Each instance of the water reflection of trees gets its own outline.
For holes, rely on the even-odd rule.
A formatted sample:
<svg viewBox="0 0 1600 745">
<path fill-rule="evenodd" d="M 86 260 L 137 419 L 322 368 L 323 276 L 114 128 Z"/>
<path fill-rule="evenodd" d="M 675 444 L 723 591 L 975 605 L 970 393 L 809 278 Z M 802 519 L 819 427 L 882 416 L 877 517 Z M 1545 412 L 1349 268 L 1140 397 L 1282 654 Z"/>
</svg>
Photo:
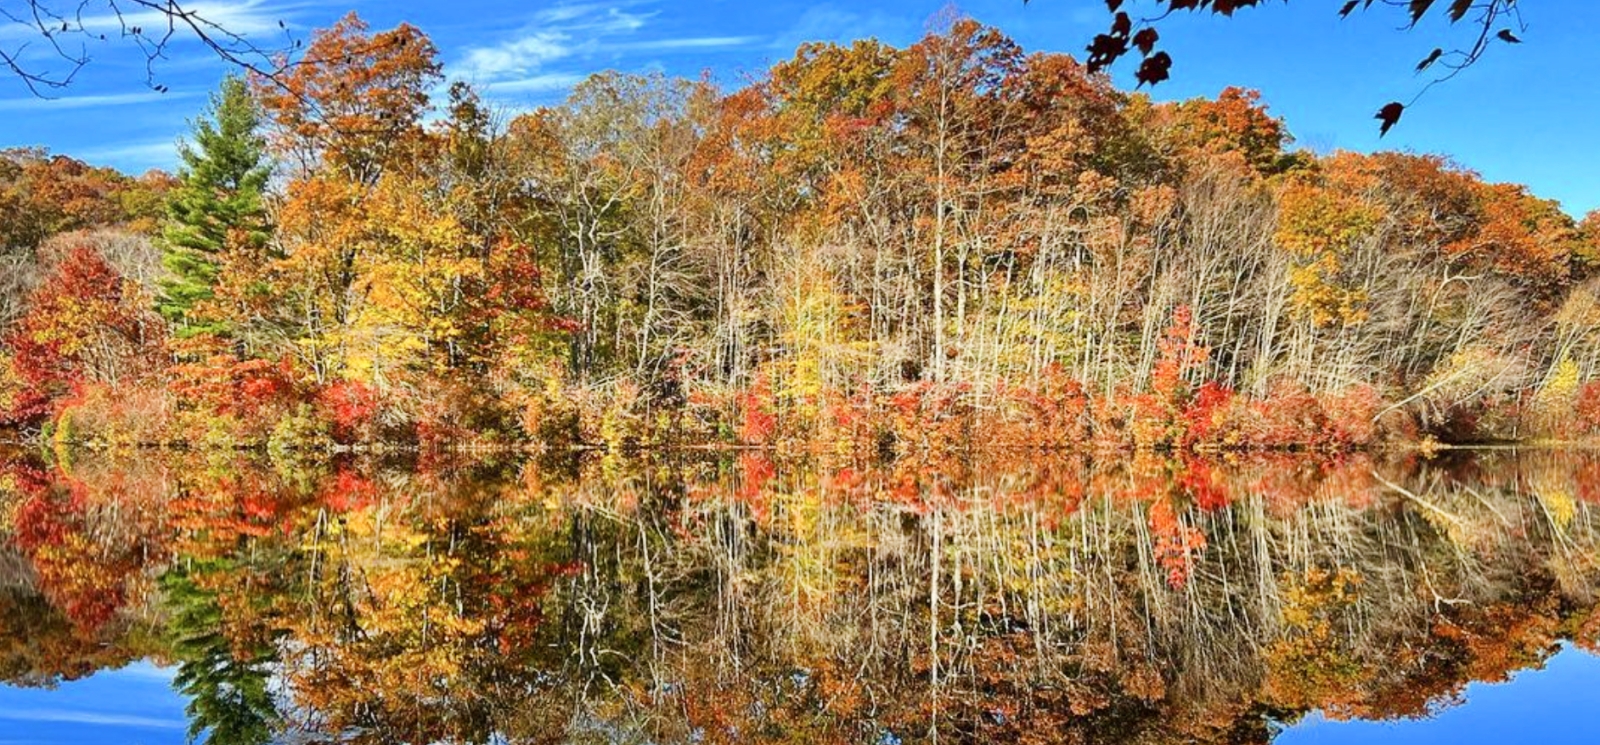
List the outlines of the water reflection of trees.
<svg viewBox="0 0 1600 745">
<path fill-rule="evenodd" d="M 260 742 L 275 730 L 356 742 L 484 741 L 497 733 L 519 742 L 915 741 L 1122 742 L 1266 742 L 1277 724 L 1318 708 L 1340 717 L 1413 717 L 1456 701 L 1469 681 L 1495 681 L 1541 662 L 1565 639 L 1588 647 L 1600 634 L 1595 595 L 1599 458 L 1574 453 L 1486 454 L 1428 463 L 1274 456 L 1213 461 L 1148 457 L 1114 464 L 998 457 L 979 462 L 777 463 L 752 453 L 726 459 L 598 460 L 561 464 L 348 461 L 280 466 L 201 459 L 90 459 L 47 467 L 15 458 L 5 467 L 0 595 L 0 671 L 12 683 L 43 685 L 146 657 L 176 664 L 197 725 L 214 730 L 213 742 Z"/>
</svg>

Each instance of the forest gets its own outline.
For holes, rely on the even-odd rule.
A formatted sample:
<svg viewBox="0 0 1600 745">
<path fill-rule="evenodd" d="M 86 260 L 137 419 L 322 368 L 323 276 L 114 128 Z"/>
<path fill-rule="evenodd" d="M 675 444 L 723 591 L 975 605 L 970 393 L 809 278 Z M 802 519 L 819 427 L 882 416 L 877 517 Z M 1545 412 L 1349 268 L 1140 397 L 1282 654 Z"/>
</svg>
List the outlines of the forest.
<svg viewBox="0 0 1600 745">
<path fill-rule="evenodd" d="M 514 115 L 493 109 L 467 83 L 449 83 L 435 47 L 415 26 L 373 30 L 353 14 L 317 33 L 283 76 L 225 79 L 185 142 L 179 173 L 131 176 L 32 148 L 0 154 L 0 423 L 21 438 L 66 444 L 220 450 L 758 447 L 817 453 L 895 453 L 944 448 L 1147 450 L 1349 450 L 1433 442 L 1579 441 L 1600 431 L 1600 216 L 1577 219 L 1519 185 L 1491 183 L 1440 155 L 1296 150 L 1287 126 L 1247 89 L 1168 104 L 1118 89 L 1069 55 L 1026 52 L 999 30 L 957 18 L 902 50 L 875 41 L 804 45 L 745 87 L 727 91 L 710 80 L 602 72 L 579 83 L 564 103 Z"/>
</svg>

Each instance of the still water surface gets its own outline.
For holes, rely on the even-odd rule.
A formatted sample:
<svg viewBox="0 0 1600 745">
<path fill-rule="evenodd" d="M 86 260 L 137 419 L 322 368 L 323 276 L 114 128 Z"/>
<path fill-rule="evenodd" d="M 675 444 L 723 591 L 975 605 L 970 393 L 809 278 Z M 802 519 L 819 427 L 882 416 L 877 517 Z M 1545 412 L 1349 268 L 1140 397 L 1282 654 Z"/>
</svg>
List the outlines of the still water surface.
<svg viewBox="0 0 1600 745">
<path fill-rule="evenodd" d="M 10 455 L 0 477 L 0 743 L 181 743 L 192 730 L 211 742 L 1024 743 L 1585 743 L 1599 741 L 1600 643 L 1600 457 L 1586 452 L 1464 453 L 1442 459 L 1282 456 L 1215 459 L 1145 457 L 1109 462 L 1061 455 L 901 460 L 891 464 L 772 459 L 760 454 L 525 461 L 256 461 L 242 458 L 82 456 L 66 464 Z"/>
</svg>

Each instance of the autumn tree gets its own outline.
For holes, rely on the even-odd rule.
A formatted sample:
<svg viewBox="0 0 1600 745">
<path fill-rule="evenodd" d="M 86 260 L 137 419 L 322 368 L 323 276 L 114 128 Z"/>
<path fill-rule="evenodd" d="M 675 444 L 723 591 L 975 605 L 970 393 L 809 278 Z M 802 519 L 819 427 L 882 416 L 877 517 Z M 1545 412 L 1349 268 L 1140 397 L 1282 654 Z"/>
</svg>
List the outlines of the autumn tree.
<svg viewBox="0 0 1600 745">
<path fill-rule="evenodd" d="M 92 249 L 76 247 L 54 258 L 52 268 L 29 297 L 27 314 L 10 329 L 3 343 L 7 352 L 0 389 L 6 421 L 29 426 L 40 422 L 51 413 L 56 400 L 76 391 L 82 384 L 130 384 L 155 368 L 165 331 L 157 318 L 146 310 L 149 301 L 135 284 L 122 277 Z"/>
<path fill-rule="evenodd" d="M 0 207 L 9 218 L 0 227 L 0 247 L 30 251 L 54 234 L 87 228 L 124 226 L 136 232 L 149 232 L 157 226 L 162 207 L 161 197 L 168 185 L 164 178 L 155 173 L 136 180 L 109 168 L 93 166 L 77 159 L 39 149 L 8 149 L 0 152 Z"/>
<path fill-rule="evenodd" d="M 441 78 L 436 48 L 423 32 L 406 23 L 389 30 L 369 34 L 369 25 L 352 12 L 327 29 L 320 29 L 286 74 L 275 78 L 254 78 L 253 85 L 263 109 L 276 128 L 275 146 L 301 170 L 329 169 L 365 187 L 374 184 L 387 165 L 413 153 L 423 116 L 429 109 L 429 90 Z"/>
<path fill-rule="evenodd" d="M 407 25 L 372 35 L 366 23 L 351 13 L 329 29 L 319 30 L 287 78 L 253 81 L 263 110 L 273 124 L 272 148 L 296 169 L 277 220 L 276 255 L 260 280 L 275 288 L 276 307 L 269 310 L 291 347 L 321 382 L 341 370 L 350 338 L 346 334 L 362 303 L 362 261 L 381 247 L 367 202 L 389 168 L 402 167 L 426 148 L 421 118 L 428 109 L 428 91 L 440 75 L 434 46 L 417 28 Z M 385 227 L 406 230 L 414 226 L 403 220 Z"/>
</svg>

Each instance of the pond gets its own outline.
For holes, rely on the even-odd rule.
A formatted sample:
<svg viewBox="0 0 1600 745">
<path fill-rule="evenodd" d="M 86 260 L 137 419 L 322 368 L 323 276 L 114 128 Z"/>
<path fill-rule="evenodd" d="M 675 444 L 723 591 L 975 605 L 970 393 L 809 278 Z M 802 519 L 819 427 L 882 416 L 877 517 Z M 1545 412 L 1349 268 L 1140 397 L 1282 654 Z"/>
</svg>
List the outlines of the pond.
<svg viewBox="0 0 1600 745">
<path fill-rule="evenodd" d="M 211 743 L 722 743 L 1311 743 L 1599 741 L 1600 645 L 1600 454 L 1549 450 L 1446 453 L 1440 457 L 1301 454 L 1107 458 L 1027 452 L 873 462 L 748 452 L 528 458 L 392 457 L 284 460 L 175 454 L 5 456 L 0 486 L 0 743 L 182 743 L 192 733 Z"/>
</svg>

